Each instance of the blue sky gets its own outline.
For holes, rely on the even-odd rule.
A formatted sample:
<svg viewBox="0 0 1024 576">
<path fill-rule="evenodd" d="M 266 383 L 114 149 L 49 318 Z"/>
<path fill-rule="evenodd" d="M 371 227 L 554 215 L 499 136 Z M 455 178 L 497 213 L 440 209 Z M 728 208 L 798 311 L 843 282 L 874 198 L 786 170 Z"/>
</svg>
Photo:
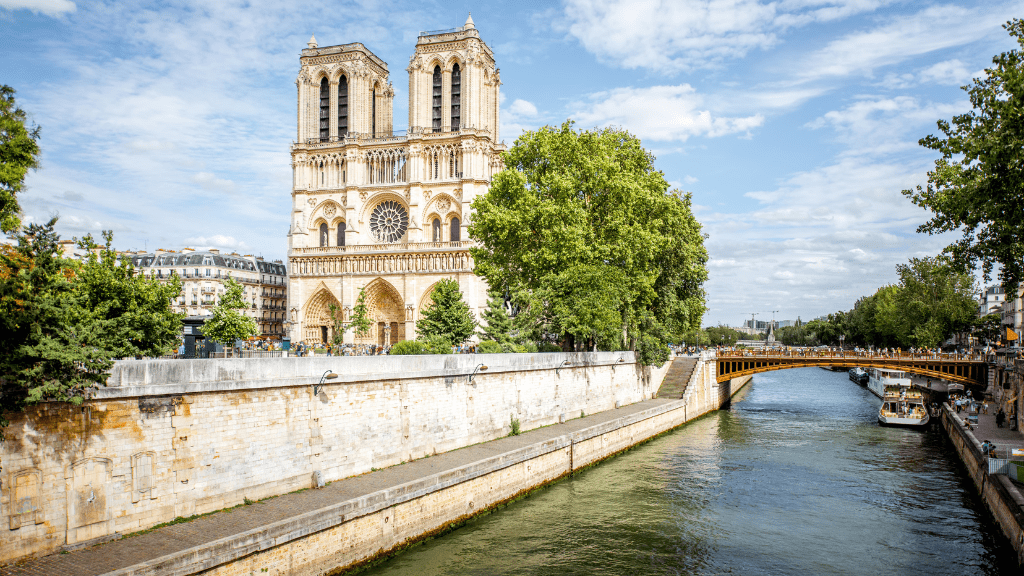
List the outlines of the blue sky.
<svg viewBox="0 0 1024 576">
<path fill-rule="evenodd" d="M 914 233 L 928 215 L 901 196 L 900 190 L 922 183 L 936 154 L 917 146 L 918 138 L 936 132 L 935 121 L 970 109 L 962 85 L 981 75 L 993 56 L 1016 46 L 1000 25 L 1024 13 L 1022 1 L 767 0 L 566 0 L 562 2 L 324 2 L 300 4 L 269 1 L 76 2 L 69 0 L 0 0 L 0 82 L 14 86 L 20 104 L 42 128 L 42 168 L 29 176 L 21 202 L 27 217 L 38 222 L 57 212 L 65 238 L 113 228 L 118 249 L 213 247 L 283 259 L 290 206 L 290 143 L 294 136 L 298 55 L 313 32 L 321 46 L 360 41 L 388 63 L 395 88 L 395 128 L 404 128 L 409 103 L 406 67 L 419 31 L 460 26 L 470 10 L 482 37 L 495 52 L 502 76 L 501 136 L 510 146 L 520 131 L 575 118 L 579 127 L 621 125 L 641 138 L 672 185 L 693 193 L 695 212 L 709 236 L 708 324 L 737 325 L 756 311 L 760 318 L 809 318 L 852 306 L 856 298 L 895 280 L 895 266 L 913 257 L 937 254 L 950 239 Z"/>
</svg>

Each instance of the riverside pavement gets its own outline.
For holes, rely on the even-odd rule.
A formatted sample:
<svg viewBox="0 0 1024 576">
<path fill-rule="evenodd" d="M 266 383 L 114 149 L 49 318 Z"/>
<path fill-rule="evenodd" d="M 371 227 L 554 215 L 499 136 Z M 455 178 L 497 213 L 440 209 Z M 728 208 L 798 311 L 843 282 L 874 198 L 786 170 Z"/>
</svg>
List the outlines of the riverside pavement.
<svg viewBox="0 0 1024 576">
<path fill-rule="evenodd" d="M 146 531 L 83 549 L 20 561 L 0 568 L 1 576 L 93 576 L 112 573 L 120 573 L 178 555 L 186 555 L 196 548 L 286 520 L 418 480 L 536 444 L 656 408 L 663 408 L 680 400 L 658 399 L 645 401 L 553 425 L 494 440 L 333 482 L 321 489 L 312 489 L 275 497 L 210 514 L 193 520 Z"/>
</svg>

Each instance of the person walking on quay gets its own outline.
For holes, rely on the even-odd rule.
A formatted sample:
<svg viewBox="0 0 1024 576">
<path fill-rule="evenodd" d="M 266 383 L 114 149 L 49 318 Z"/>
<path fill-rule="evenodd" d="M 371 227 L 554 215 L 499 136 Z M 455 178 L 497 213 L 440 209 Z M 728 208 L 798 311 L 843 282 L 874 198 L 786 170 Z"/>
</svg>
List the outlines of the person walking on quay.
<svg viewBox="0 0 1024 576">
<path fill-rule="evenodd" d="M 1005 414 L 1001 407 L 995 417 L 996 424 L 998 428 L 1002 428 L 1003 424 L 1005 420 Z"/>
<path fill-rule="evenodd" d="M 955 410 L 958 415 L 961 411 L 962 406 L 962 402 L 960 398 L 955 399 Z"/>
</svg>

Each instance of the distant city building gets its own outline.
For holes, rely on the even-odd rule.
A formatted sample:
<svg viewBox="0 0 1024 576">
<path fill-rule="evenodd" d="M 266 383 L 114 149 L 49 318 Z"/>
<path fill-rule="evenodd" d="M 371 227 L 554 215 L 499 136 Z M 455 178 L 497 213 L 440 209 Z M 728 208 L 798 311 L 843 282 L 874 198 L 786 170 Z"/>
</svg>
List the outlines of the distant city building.
<svg viewBox="0 0 1024 576">
<path fill-rule="evenodd" d="M 984 290 L 981 295 L 979 301 L 979 315 L 983 316 L 994 313 L 1001 313 L 1001 309 L 1002 305 L 1005 300 L 1005 295 L 1001 285 L 993 285 Z"/>
<path fill-rule="evenodd" d="M 1000 307 L 994 313 L 1000 313 L 1002 317 L 1002 326 L 1011 326 L 1018 335 L 1022 333 L 1022 324 L 1024 324 L 1024 305 L 1022 305 L 1022 295 L 1024 295 L 1024 287 L 1018 289 L 1016 298 L 1012 299 L 1005 299 Z"/>
<path fill-rule="evenodd" d="M 184 247 L 180 252 L 161 249 L 154 252 L 122 252 L 120 257 L 130 259 L 137 272 L 164 282 L 175 276 L 182 280 L 182 292 L 172 305 L 174 310 L 189 317 L 212 316 L 212 311 L 225 291 L 224 283 L 229 277 L 242 284 L 244 300 L 249 307 L 243 313 L 255 319 L 261 336 L 276 339 L 284 336 L 288 278 L 285 265 L 279 260 L 271 262 L 251 255 L 221 254 L 219 250 L 199 251 Z"/>
<path fill-rule="evenodd" d="M 772 322 L 771 320 L 759 321 L 746 320 L 744 323 L 742 328 L 736 328 L 738 331 L 749 334 L 767 332 Z M 777 330 L 782 327 L 793 326 L 795 325 L 795 321 L 791 320 L 778 320 L 774 322 L 774 330 Z"/>
</svg>

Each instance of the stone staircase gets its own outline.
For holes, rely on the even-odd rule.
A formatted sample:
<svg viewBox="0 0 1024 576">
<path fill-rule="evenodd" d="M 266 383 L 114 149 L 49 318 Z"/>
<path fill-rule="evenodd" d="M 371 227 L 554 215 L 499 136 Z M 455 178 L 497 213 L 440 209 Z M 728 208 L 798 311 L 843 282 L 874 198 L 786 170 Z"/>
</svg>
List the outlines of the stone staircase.
<svg viewBox="0 0 1024 576">
<path fill-rule="evenodd" d="M 682 399 L 684 393 L 699 359 L 696 357 L 678 357 L 672 361 L 670 368 L 666 374 L 657 394 L 658 398 Z"/>
</svg>

